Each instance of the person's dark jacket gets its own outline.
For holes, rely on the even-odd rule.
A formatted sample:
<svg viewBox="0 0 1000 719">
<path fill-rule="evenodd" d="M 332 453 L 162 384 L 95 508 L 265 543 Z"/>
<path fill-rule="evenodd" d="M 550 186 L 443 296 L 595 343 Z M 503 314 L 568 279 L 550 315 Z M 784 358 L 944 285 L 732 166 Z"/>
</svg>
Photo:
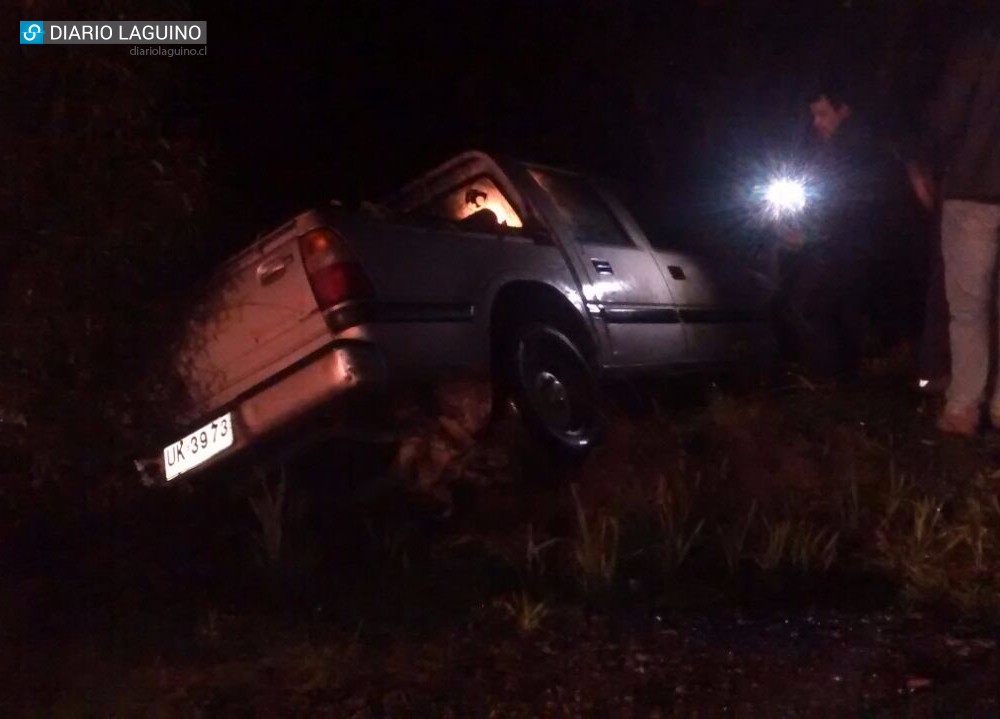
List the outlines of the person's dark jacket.
<svg viewBox="0 0 1000 719">
<path fill-rule="evenodd" d="M 876 246 L 881 229 L 887 170 L 887 159 L 877 146 L 867 125 L 859 118 L 852 116 L 844 120 L 830 139 L 823 143 L 814 162 L 814 174 L 817 188 L 814 211 L 809 220 L 817 251 L 834 261 L 866 261 L 878 251 Z"/>
<path fill-rule="evenodd" d="M 1000 23 L 992 22 L 967 37 L 953 51 L 929 114 L 931 152 L 944 172 L 942 194 L 945 199 L 963 199 L 994 203 L 1000 201 Z"/>
</svg>

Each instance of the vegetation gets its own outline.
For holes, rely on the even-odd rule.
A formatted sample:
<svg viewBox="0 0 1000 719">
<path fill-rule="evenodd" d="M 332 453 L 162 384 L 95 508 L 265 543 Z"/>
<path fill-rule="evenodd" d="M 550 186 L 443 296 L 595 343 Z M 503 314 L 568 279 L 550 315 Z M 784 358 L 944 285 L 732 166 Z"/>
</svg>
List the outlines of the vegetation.
<svg viewBox="0 0 1000 719">
<path fill-rule="evenodd" d="M 0 244 L 0 413 L 7 421 L 0 428 L 9 434 L 12 425 L 24 427 L 16 436 L 32 486 L 56 483 L 79 500 L 97 499 L 130 464 L 135 451 L 184 400 L 166 352 L 182 318 L 192 283 L 211 254 L 202 236 L 207 200 L 207 156 L 197 135 L 197 123 L 184 111 L 182 78 L 170 64 L 138 61 L 117 47 L 46 47 L 44 52 L 22 52 L 15 71 L 3 77 L 8 96 L 17 99 L 3 116 L 0 128 L 8 156 L 5 165 L 13 192 Z M 125 2 L 113 8 L 97 0 L 83 3 L 46 2 L 33 4 L 32 13 L 49 17 L 105 17 L 114 13 L 147 18 L 187 16 L 184 3 Z"/>
<path fill-rule="evenodd" d="M 91 523 L 16 536 L 13 550 L 44 546 L 45 570 L 16 565 L 8 575 L 18 601 L 6 603 L 2 617 L 7 646 L 29 646 L 32 633 L 74 617 L 75 633 L 106 632 L 108 672 L 118 656 L 139 667 L 166 642 L 181 641 L 200 654 L 233 656 L 237 634 L 261 632 L 254 646 L 270 647 L 303 696 L 340 683 L 359 670 L 331 656 L 331 644 L 381 666 L 376 645 L 417 634 L 484 633 L 494 641 L 548 644 L 592 631 L 581 617 L 659 616 L 669 612 L 724 617 L 731 611 L 892 611 L 995 620 L 1000 614 L 1000 502 L 993 436 L 971 441 L 939 437 L 926 418 L 932 407 L 901 387 L 896 374 L 875 374 L 857 388 L 832 393 L 804 387 L 696 392 L 687 401 L 677 395 L 692 387 L 662 386 L 650 390 L 676 399 L 668 412 L 661 396 L 644 416 L 620 416 L 597 453 L 561 483 L 539 482 L 531 462 L 495 460 L 487 482 L 482 467 L 458 454 L 433 488 L 404 473 L 394 481 L 350 474 L 361 469 L 360 448 L 344 445 L 322 449 L 260 479 L 251 497 L 231 490 L 237 477 L 148 491 L 126 511 L 102 516 L 96 542 Z M 475 443 L 483 457 L 519 451 L 518 438 L 502 433 Z M 989 648 L 978 640 L 959 649 L 977 655 Z M 226 672 L 251 672 L 245 664 L 227 664 Z M 136 686 L 155 693 L 145 673 Z M 426 422 L 421 431 L 440 432 L 440 423 Z"/>
</svg>

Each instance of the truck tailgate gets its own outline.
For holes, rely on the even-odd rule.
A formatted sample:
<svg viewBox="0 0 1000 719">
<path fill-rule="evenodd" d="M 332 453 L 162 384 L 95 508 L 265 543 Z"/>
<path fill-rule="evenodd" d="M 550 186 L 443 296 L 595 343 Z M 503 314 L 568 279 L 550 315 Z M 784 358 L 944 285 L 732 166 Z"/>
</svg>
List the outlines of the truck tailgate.
<svg viewBox="0 0 1000 719">
<path fill-rule="evenodd" d="M 190 323 L 188 337 L 181 355 L 181 367 L 199 411 L 209 411 L 224 405 L 243 392 L 322 346 L 330 339 L 330 333 L 319 311 L 302 262 L 294 223 L 290 223 L 230 260 L 219 272 Z"/>
</svg>

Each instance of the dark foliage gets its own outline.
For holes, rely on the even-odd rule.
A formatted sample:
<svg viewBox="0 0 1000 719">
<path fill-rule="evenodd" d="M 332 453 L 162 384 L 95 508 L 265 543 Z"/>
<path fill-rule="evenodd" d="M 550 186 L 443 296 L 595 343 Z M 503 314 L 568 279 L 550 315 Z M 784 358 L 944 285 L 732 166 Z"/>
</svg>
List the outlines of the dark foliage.
<svg viewBox="0 0 1000 719">
<path fill-rule="evenodd" d="M 181 125 L 166 126 L 184 100 L 176 63 L 131 57 L 124 47 L 69 46 L 21 49 L 16 71 L 5 78 L 5 96 L 15 98 L 3 115 L 3 146 L 12 150 L 5 167 L 18 169 L 13 181 L 15 201 L 4 221 L 0 253 L 0 407 L 8 433 L 17 424 L 25 468 L 36 483 L 58 478 L 78 491 L 126 464 L 144 440 L 139 428 L 155 426 L 157 414 L 175 407 L 179 397 L 166 356 L 174 334 L 182 328 L 183 293 L 205 253 L 199 229 L 205 209 L 206 158 L 196 135 Z M 34 3 L 30 13 L 50 18 L 185 17 L 185 3 L 91 3 Z"/>
</svg>

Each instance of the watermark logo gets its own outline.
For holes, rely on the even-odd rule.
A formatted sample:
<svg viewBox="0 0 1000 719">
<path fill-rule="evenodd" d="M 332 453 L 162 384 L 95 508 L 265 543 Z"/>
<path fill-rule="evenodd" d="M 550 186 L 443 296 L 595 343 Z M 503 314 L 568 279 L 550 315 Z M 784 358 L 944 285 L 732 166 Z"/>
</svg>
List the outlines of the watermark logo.
<svg viewBox="0 0 1000 719">
<path fill-rule="evenodd" d="M 20 44 L 109 44 L 154 45 L 164 44 L 179 45 L 207 45 L 207 21 L 20 21 Z"/>
<path fill-rule="evenodd" d="M 45 36 L 45 21 L 26 21 L 22 20 L 20 23 L 20 44 L 43 44 Z"/>
</svg>

